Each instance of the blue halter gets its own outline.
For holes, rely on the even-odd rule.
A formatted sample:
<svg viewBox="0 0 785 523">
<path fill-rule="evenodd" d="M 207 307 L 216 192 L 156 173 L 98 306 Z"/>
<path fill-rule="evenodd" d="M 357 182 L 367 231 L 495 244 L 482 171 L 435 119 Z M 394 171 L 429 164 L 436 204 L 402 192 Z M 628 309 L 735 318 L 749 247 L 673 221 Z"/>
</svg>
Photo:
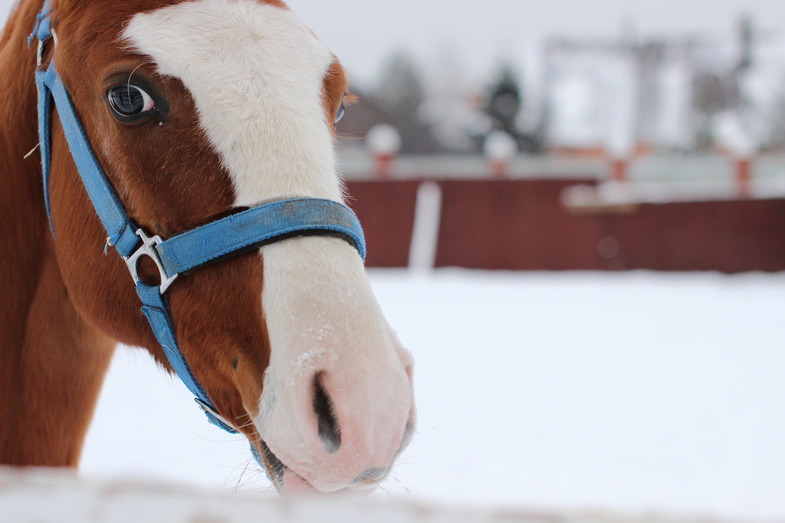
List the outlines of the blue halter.
<svg viewBox="0 0 785 523">
<path fill-rule="evenodd" d="M 46 209 L 53 235 L 49 189 L 51 156 L 50 117 L 53 101 L 74 160 L 87 193 L 107 233 L 106 248 L 113 246 L 126 263 L 132 275 L 144 314 L 172 367 L 213 424 L 231 433 L 237 433 L 236 429 L 218 413 L 216 408 L 192 373 L 177 343 L 165 294 L 172 282 L 181 275 L 215 261 L 237 255 L 265 244 L 304 234 L 337 235 L 355 246 L 361 257 L 365 259 L 365 242 L 360 224 L 353 212 L 345 206 L 330 200 L 307 198 L 288 199 L 254 207 L 166 239 L 149 235 L 131 220 L 96 158 L 67 90 L 57 72 L 53 59 L 46 70 L 37 70 L 39 137 Z M 38 65 L 40 69 L 44 45 L 52 37 L 50 0 L 46 0 L 28 42 L 38 39 Z M 138 274 L 137 263 L 142 256 L 148 256 L 155 262 L 160 274 L 160 285 L 152 286 L 143 282 Z"/>
</svg>

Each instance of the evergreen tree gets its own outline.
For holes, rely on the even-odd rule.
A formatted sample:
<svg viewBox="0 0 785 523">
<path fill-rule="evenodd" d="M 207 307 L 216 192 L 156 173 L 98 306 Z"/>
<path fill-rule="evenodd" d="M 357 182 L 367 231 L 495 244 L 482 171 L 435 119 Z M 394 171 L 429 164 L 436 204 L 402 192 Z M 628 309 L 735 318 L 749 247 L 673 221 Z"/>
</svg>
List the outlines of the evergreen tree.
<svg viewBox="0 0 785 523">
<path fill-rule="evenodd" d="M 695 142 L 694 147 L 698 150 L 707 150 L 715 146 L 714 126 L 717 115 L 728 108 L 726 92 L 726 83 L 720 75 L 708 72 L 697 73 L 693 80 L 693 112 L 695 116 Z"/>
<path fill-rule="evenodd" d="M 493 130 L 502 131 L 511 136 L 516 142 L 520 151 L 532 153 L 542 152 L 542 139 L 536 132 L 526 132 L 520 129 L 518 122 L 518 116 L 524 106 L 524 100 L 521 88 L 513 69 L 509 64 L 505 64 L 501 68 L 496 81 L 491 85 L 484 111 L 490 119 Z"/>
<path fill-rule="evenodd" d="M 407 51 L 396 51 L 386 61 L 373 96 L 376 103 L 388 116 L 391 124 L 399 131 L 402 141 L 401 153 L 424 153 L 437 152 L 438 147 L 431 134 L 429 126 L 424 123 L 421 117 L 420 112 L 425 99 L 425 91 L 421 75 L 414 59 Z"/>
<path fill-rule="evenodd" d="M 497 80 L 491 87 L 490 94 L 485 110 L 492 120 L 496 130 L 501 130 L 518 140 L 520 136 L 516 120 L 522 105 L 522 97 L 520 88 L 511 67 L 504 65 Z"/>
<path fill-rule="evenodd" d="M 764 112 L 765 121 L 764 125 L 767 131 L 767 138 L 763 146 L 769 148 L 774 148 L 780 151 L 785 150 L 785 87 L 780 87 L 777 91 L 773 101 L 768 110 Z M 779 85 L 785 86 L 785 77 L 783 77 Z"/>
<path fill-rule="evenodd" d="M 410 54 L 404 51 L 395 51 L 387 60 L 380 77 L 375 92 L 379 105 L 388 112 L 399 116 L 405 119 L 417 119 L 419 110 L 424 100 L 424 89 L 420 74 L 413 58 Z"/>
</svg>

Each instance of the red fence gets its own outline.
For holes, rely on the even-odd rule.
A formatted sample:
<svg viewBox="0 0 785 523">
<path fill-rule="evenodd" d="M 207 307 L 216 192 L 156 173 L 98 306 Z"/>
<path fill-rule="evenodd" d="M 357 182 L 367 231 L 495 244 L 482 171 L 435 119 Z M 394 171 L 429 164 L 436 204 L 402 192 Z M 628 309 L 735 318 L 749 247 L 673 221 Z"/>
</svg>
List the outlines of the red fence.
<svg viewBox="0 0 785 523">
<path fill-rule="evenodd" d="M 349 204 L 355 211 L 362 223 L 368 246 L 367 265 L 379 267 L 404 267 L 408 265 L 409 253 L 415 217 L 415 206 L 419 181 L 370 181 L 368 182 L 352 182 L 348 184 L 350 198 Z"/>
<path fill-rule="evenodd" d="M 586 180 L 449 180 L 439 182 L 442 198 L 435 266 L 458 266 L 472 268 L 518 270 L 613 270 L 644 269 L 669 271 L 714 270 L 730 273 L 750 271 L 785 271 L 785 199 L 689 202 L 639 205 L 624 209 L 604 209 L 577 213 L 565 208 L 560 201 L 561 190 Z M 408 264 L 419 181 L 368 181 L 348 183 L 353 206 L 363 223 L 368 240 L 368 266 L 403 267 Z"/>
</svg>

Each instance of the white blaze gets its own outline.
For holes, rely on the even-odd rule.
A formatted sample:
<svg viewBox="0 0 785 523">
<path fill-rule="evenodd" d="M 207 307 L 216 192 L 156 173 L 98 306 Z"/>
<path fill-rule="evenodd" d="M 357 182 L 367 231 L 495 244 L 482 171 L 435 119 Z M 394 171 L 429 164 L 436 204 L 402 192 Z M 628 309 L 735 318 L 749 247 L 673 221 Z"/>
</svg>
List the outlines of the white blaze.
<svg viewBox="0 0 785 523">
<path fill-rule="evenodd" d="M 321 42 L 287 10 L 248 0 L 194 0 L 134 16 L 123 36 L 138 51 L 153 58 L 161 74 L 178 77 L 193 96 L 202 129 L 220 157 L 233 182 L 237 206 L 248 206 L 283 197 L 306 196 L 342 201 L 340 184 L 336 171 L 331 124 L 327 121 L 322 99 L 324 76 L 334 58 Z M 359 472 L 343 461 L 330 470 L 327 478 L 318 478 L 316 468 L 331 466 L 321 452 L 311 404 L 312 380 L 302 379 L 316 371 L 327 371 L 327 384 L 336 395 L 365 388 L 366 393 L 344 398 L 342 405 L 335 405 L 338 418 L 362 412 L 372 433 L 361 444 L 393 459 L 401 440 L 381 434 L 397 423 L 402 431 L 411 409 L 410 383 L 403 366 L 409 365 L 409 357 L 396 340 L 373 297 L 360 257 L 350 244 L 334 238 L 310 237 L 294 239 L 263 247 L 265 288 L 262 299 L 273 353 L 256 422 L 264 440 L 281 460 L 322 489 L 337 488 Z M 402 404 L 398 409 L 368 407 L 373 402 Z M 365 436 L 352 434 L 347 422 L 345 437 L 361 441 Z M 310 416 L 293 414 L 306 407 Z M 370 466 L 388 466 L 389 462 Z"/>
<path fill-rule="evenodd" d="M 195 0 L 133 17 L 124 34 L 135 49 L 153 58 L 160 73 L 179 78 L 193 95 L 203 129 L 227 168 L 235 187 L 238 206 L 248 206 L 284 195 L 308 195 L 340 200 L 340 187 L 335 172 L 333 141 L 325 116 L 322 100 L 324 74 L 334 59 L 326 47 L 287 10 L 247 0 Z"/>
</svg>

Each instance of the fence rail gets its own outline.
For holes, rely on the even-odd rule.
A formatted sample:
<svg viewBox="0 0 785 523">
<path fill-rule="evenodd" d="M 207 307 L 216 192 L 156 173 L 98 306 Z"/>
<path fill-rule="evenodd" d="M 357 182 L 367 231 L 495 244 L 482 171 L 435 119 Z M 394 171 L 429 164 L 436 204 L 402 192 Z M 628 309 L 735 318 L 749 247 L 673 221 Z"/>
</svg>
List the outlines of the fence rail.
<svg viewBox="0 0 785 523">
<path fill-rule="evenodd" d="M 726 273 L 785 270 L 785 198 L 630 203 L 569 208 L 564 205 L 562 195 L 565 190 L 578 184 L 587 185 L 587 179 L 456 180 L 446 179 L 436 182 L 440 191 L 437 234 L 433 235 L 434 267 L 455 266 L 483 269 L 523 270 L 597 270 L 720 271 Z M 405 268 L 409 264 L 413 233 L 424 206 L 417 203 L 422 180 L 352 181 L 348 183 L 351 201 L 365 228 L 369 247 L 368 266 Z"/>
</svg>

